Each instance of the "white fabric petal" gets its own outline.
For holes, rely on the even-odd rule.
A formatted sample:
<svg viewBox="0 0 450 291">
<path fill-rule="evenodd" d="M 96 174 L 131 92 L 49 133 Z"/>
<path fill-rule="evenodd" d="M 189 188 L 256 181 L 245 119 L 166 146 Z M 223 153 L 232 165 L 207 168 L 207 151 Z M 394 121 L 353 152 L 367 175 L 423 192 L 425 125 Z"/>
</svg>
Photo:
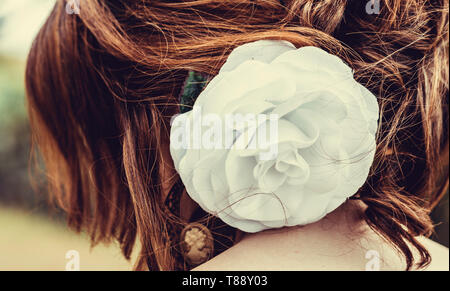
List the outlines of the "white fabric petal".
<svg viewBox="0 0 450 291">
<path fill-rule="evenodd" d="M 265 63 L 270 63 L 277 57 L 288 51 L 294 50 L 296 48 L 292 44 L 286 41 L 262 40 L 249 43 L 245 44 L 236 48 L 229 56 L 226 62 L 222 67 L 219 73 L 219 75 L 224 72 L 231 71 L 235 69 L 241 64 L 249 60 L 256 60 Z"/>
<path fill-rule="evenodd" d="M 360 189 L 369 175 L 375 154 L 379 111 L 377 99 L 371 92 L 353 79 L 353 70 L 337 57 L 315 47 L 296 48 L 287 41 L 263 40 L 239 46 L 231 53 L 222 68 L 196 100 L 193 110 L 175 118 L 171 128 L 170 151 L 174 164 L 191 198 L 207 212 L 217 216 L 226 223 L 245 232 L 256 232 L 272 228 L 309 224 L 319 220 L 337 208 Z M 223 139 L 231 134 L 232 138 L 224 147 L 205 147 L 202 142 L 198 148 L 199 138 L 193 133 L 201 130 L 204 136 Z M 226 117 L 234 114 L 267 116 L 254 125 L 244 122 L 226 124 Z M 215 134 L 216 122 L 205 122 L 211 115 L 224 124 L 219 128 L 223 131 Z M 277 149 L 272 159 L 266 159 L 261 155 L 268 149 Z M 261 145 L 254 146 L 261 134 L 271 137 Z M 276 135 L 272 136 L 269 130 L 272 121 L 276 121 Z M 204 131 L 215 133 L 209 136 Z M 269 114 L 276 119 L 268 119 Z"/>
<path fill-rule="evenodd" d="M 307 46 L 309 47 L 303 47 L 296 50 L 291 50 L 283 54 L 278 57 L 273 61 L 274 63 L 281 62 L 285 62 L 293 65 L 298 67 L 299 69 L 319 72 L 323 71 L 327 71 L 331 72 L 335 74 L 341 74 L 345 78 L 353 78 L 353 73 L 350 67 L 347 66 L 341 59 L 336 56 L 330 54 L 319 48 L 315 47 Z"/>
</svg>

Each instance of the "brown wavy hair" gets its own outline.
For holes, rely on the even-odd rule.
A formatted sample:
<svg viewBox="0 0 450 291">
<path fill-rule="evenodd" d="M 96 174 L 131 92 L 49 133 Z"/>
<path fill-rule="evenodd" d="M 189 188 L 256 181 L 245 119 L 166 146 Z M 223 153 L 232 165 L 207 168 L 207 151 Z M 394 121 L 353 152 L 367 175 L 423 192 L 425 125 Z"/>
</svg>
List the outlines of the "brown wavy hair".
<svg viewBox="0 0 450 291">
<path fill-rule="evenodd" d="M 430 254 L 414 237 L 421 235 L 429 236 L 434 229 L 429 214 L 448 186 L 448 44 L 448 0 L 380 0 L 380 14 L 366 14 L 366 1 L 356 0 L 253 0 L 181 0 L 177 1 L 155 0 L 97 0 L 81 1 L 80 14 L 67 14 L 65 1 L 59 0 L 35 40 L 29 55 L 26 76 L 27 97 L 33 137 L 43 156 L 51 195 L 67 213 L 68 223 L 77 230 L 88 229 L 93 243 L 117 240 L 128 259 L 138 237 L 141 247 L 136 269 L 166 270 L 172 270 L 176 262 L 169 249 L 168 225 L 173 221 L 166 216 L 160 174 L 164 161 L 162 151 L 168 147 L 169 118 L 178 111 L 177 97 L 188 69 L 214 76 L 233 48 L 242 44 L 262 39 L 288 40 L 298 47 L 307 46 L 320 47 L 345 60 L 354 70 L 356 79 L 377 96 L 381 112 L 376 158 L 368 181 L 355 196 L 367 204 L 364 218 L 373 229 L 404 254 L 408 268 L 426 266 L 430 261 Z M 415 260 L 414 252 L 418 252 L 420 260 Z"/>
</svg>

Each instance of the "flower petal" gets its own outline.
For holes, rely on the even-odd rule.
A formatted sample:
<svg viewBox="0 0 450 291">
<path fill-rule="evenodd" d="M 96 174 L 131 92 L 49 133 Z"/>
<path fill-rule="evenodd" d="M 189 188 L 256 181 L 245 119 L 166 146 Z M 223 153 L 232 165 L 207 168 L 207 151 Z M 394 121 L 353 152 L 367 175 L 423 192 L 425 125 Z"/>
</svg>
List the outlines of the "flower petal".
<svg viewBox="0 0 450 291">
<path fill-rule="evenodd" d="M 317 221 L 341 205 L 349 197 L 356 193 L 365 182 L 370 171 L 376 148 L 376 134 L 379 111 L 376 97 L 367 89 L 355 81 L 351 68 L 340 59 L 318 48 L 308 47 L 297 49 L 288 42 L 265 40 L 244 45 L 234 50 L 217 76 L 213 78 L 194 104 L 194 110 L 176 118 L 171 129 L 171 156 L 189 195 L 206 211 L 221 218 L 226 223 L 247 232 L 256 232 L 269 228 L 307 224 Z M 194 142 L 199 140 L 192 132 L 196 125 L 202 130 L 215 129 L 214 122 L 201 124 L 212 113 L 221 121 L 230 114 L 272 114 L 278 116 L 274 120 L 267 118 L 257 122 L 255 126 L 242 122 L 222 127 L 223 134 L 206 135 L 207 138 L 226 137 L 231 134 L 232 140 L 225 144 L 228 148 L 194 147 Z M 260 155 L 268 150 L 276 150 L 271 160 Z M 184 138 L 189 147 L 179 147 L 177 141 Z M 256 147 L 254 142 L 260 143 L 260 137 L 269 137 Z M 182 122 L 189 122 L 187 127 Z"/>
<path fill-rule="evenodd" d="M 234 49 L 223 66 L 219 72 L 219 74 L 225 72 L 232 71 L 238 67 L 242 63 L 249 60 L 255 60 L 266 63 L 270 63 L 277 57 L 288 51 L 295 50 L 295 46 L 290 43 L 286 41 L 264 40 L 260 40 L 254 42 L 245 44 Z"/>
<path fill-rule="evenodd" d="M 328 53 L 321 49 L 316 47 L 306 46 L 308 47 L 303 47 L 296 50 L 291 50 L 284 53 L 275 59 L 272 63 L 285 62 L 291 64 L 298 67 L 299 69 L 313 71 L 322 71 L 326 70 L 334 74 L 338 74 L 345 78 L 353 78 L 353 73 L 350 67 L 347 65 L 338 57 Z"/>
</svg>

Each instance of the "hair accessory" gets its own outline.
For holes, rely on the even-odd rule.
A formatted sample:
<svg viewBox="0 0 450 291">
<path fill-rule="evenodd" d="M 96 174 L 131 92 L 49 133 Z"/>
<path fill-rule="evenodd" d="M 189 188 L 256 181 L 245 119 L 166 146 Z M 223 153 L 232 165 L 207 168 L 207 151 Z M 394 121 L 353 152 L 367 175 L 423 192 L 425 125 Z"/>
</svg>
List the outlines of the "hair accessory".
<svg viewBox="0 0 450 291">
<path fill-rule="evenodd" d="M 308 224 L 319 220 L 345 202 L 347 198 L 353 196 L 366 181 L 373 161 L 376 147 L 376 135 L 379 111 L 376 97 L 367 89 L 355 80 L 351 68 L 339 58 L 315 47 L 303 47 L 298 49 L 287 41 L 261 40 L 235 48 L 217 75 L 212 79 L 194 102 L 193 110 L 177 116 L 172 120 L 170 147 L 172 159 L 190 197 L 200 205 L 205 211 L 218 217 L 226 223 L 247 232 L 256 232 L 266 229 Z"/>
<path fill-rule="evenodd" d="M 211 233 L 208 228 L 198 223 L 191 223 L 184 228 L 180 236 L 181 238 L 181 248 L 183 256 L 188 264 L 195 266 L 201 264 L 205 262 L 211 258 L 214 252 L 214 242 Z"/>
<path fill-rule="evenodd" d="M 195 101 L 202 91 L 206 86 L 210 78 L 206 75 L 198 72 L 193 71 L 189 71 L 185 81 L 179 98 L 180 102 L 180 112 L 183 113 L 190 111 L 193 107 Z"/>
<path fill-rule="evenodd" d="M 236 234 L 235 229 L 225 223 L 218 218 L 210 215 L 198 207 L 187 221 L 172 219 L 174 217 L 180 217 L 180 199 L 184 189 L 182 181 L 178 179 L 171 188 L 165 200 L 166 211 L 166 215 L 172 218 L 168 220 L 167 226 L 170 239 L 171 252 L 176 261 L 174 268 L 176 270 L 184 270 L 188 267 L 191 268 L 205 262 L 205 260 L 218 255 L 229 248 L 234 244 Z M 193 243 L 192 235 L 198 233 L 197 230 L 186 236 L 186 232 L 196 227 L 200 232 L 205 234 L 198 243 Z"/>
</svg>

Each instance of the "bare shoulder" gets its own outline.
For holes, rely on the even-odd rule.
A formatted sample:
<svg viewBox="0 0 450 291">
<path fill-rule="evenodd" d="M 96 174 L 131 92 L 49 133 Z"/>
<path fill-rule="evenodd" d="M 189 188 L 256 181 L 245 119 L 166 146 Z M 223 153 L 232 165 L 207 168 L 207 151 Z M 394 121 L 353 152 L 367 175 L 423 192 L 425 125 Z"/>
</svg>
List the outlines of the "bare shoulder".
<svg viewBox="0 0 450 291">
<path fill-rule="evenodd" d="M 242 271 L 255 270 L 262 270 L 261 259 L 263 258 L 260 256 L 256 256 L 257 249 L 253 248 L 247 248 L 246 246 L 242 246 L 242 244 L 237 244 L 229 249 L 192 270 L 194 271 L 233 271 L 238 270 Z"/>
<path fill-rule="evenodd" d="M 429 252 L 431 256 L 432 260 L 430 265 L 424 270 L 428 271 L 449 271 L 449 249 L 446 247 L 430 239 L 423 237 L 417 238 Z"/>
<path fill-rule="evenodd" d="M 367 248 L 349 247 L 343 245 L 326 250 L 322 248 L 318 249 L 311 245 L 303 246 L 307 252 L 293 246 L 287 247 L 280 240 L 278 244 L 274 244 L 270 247 L 264 244 L 264 240 L 259 240 L 252 243 L 246 241 L 240 243 L 207 262 L 194 269 L 194 271 L 208 271 L 261 270 L 261 271 L 272 270 L 364 270 L 366 266 L 367 260 L 366 254 Z M 381 270 L 405 270 L 404 259 L 393 249 L 391 245 L 382 241 L 382 239 L 377 236 L 373 238 L 368 248 L 378 250 L 382 258 Z M 431 264 L 423 270 L 430 271 L 449 270 L 449 249 L 425 237 L 419 237 L 418 239 L 431 254 L 432 260 Z"/>
</svg>

